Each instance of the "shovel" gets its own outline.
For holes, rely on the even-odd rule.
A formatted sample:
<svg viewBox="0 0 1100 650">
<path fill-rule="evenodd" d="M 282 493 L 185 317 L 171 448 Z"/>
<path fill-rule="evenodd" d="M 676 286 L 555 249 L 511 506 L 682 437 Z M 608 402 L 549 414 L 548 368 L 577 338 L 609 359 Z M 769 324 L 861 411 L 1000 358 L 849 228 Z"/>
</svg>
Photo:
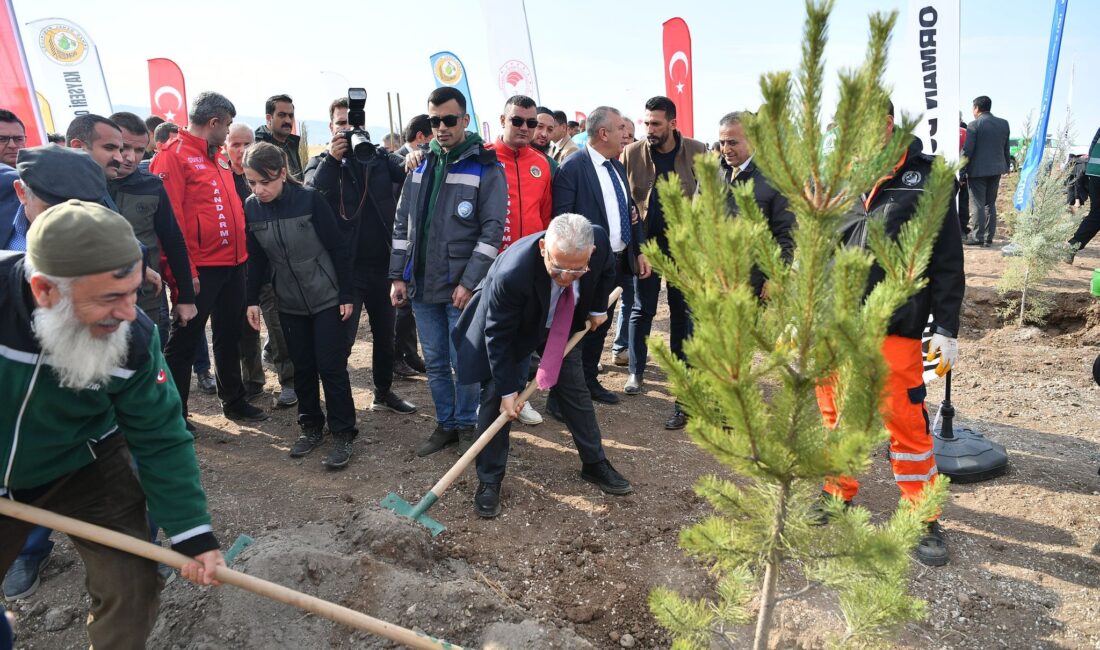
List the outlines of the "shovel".
<svg viewBox="0 0 1100 650">
<path fill-rule="evenodd" d="M 225 567 L 218 567 L 214 577 L 223 583 L 230 584 L 267 598 L 302 609 L 324 618 L 369 632 L 419 650 L 461 650 L 461 647 L 367 615 L 322 599 Z M 0 498 L 0 516 L 5 516 L 53 529 L 90 541 L 180 569 L 193 559 L 175 551 L 108 529 L 5 498 Z"/>
<path fill-rule="evenodd" d="M 421 524 L 435 537 L 447 529 L 444 525 L 425 514 L 475 459 L 480 452 L 509 421 L 508 417 L 502 413 L 478 438 L 469 449 L 430 490 L 413 506 L 395 493 L 390 493 L 380 502 L 381 506 Z M 568 355 L 590 329 L 586 329 L 574 334 L 568 341 L 563 352 L 563 358 Z M 531 380 L 517 398 L 517 402 L 526 402 L 538 389 L 537 380 Z M 608 300 L 608 309 L 609 317 L 623 289 L 617 288 L 610 293 Z"/>
</svg>

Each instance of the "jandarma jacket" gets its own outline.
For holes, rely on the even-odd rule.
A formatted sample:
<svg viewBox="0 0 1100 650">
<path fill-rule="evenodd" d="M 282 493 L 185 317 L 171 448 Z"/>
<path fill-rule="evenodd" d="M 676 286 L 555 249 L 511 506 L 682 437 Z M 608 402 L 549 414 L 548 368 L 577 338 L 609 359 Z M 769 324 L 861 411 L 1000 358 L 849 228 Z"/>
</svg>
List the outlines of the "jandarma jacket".
<svg viewBox="0 0 1100 650">
<path fill-rule="evenodd" d="M 3 480 L 0 495 L 42 487 L 95 461 L 94 444 L 111 436 L 122 435 L 140 470 L 140 479 L 152 517 L 168 533 L 175 549 L 192 556 L 218 547 L 212 531 L 191 434 L 186 430 L 178 394 L 168 372 L 153 322 L 140 310 L 131 325 L 128 354 L 122 365 L 112 371 L 108 382 L 77 389 L 62 387 L 31 329 L 34 299 L 24 276 L 23 253 L 0 252 L 0 472 Z"/>
<path fill-rule="evenodd" d="M 398 204 L 393 234 L 393 252 L 390 263 L 389 278 L 408 282 L 408 296 L 427 303 L 449 303 L 454 289 L 459 284 L 472 291 L 485 276 L 500 247 L 507 208 L 507 185 L 495 152 L 484 149 L 480 136 L 467 132 L 465 142 L 445 153 L 434 139 L 426 157 L 405 181 Z"/>
<path fill-rule="evenodd" d="M 508 202 L 501 249 L 506 249 L 509 245 L 525 236 L 546 230 L 552 217 L 553 202 L 552 187 L 552 163 L 544 154 L 529 146 L 514 149 L 498 140 L 485 148 L 494 151 L 505 174 L 508 190 Z"/>
</svg>

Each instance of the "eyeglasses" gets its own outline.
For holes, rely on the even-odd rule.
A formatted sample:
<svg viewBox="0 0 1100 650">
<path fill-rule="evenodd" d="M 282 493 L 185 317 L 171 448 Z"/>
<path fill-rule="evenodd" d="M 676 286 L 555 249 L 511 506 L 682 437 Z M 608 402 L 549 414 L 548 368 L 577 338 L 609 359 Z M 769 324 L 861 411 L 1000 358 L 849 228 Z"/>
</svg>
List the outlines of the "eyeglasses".
<svg viewBox="0 0 1100 650">
<path fill-rule="evenodd" d="M 579 269 L 568 269 L 557 266 L 553 258 L 545 251 L 543 251 L 543 255 L 549 263 L 549 269 L 552 276 L 557 277 L 571 276 L 575 278 L 581 276 L 589 271 L 589 265 Z"/>
<path fill-rule="evenodd" d="M 439 128 L 441 124 L 447 127 L 453 127 L 457 125 L 459 120 L 463 115 L 446 115 L 444 116 L 430 116 L 429 121 L 432 128 Z"/>
<path fill-rule="evenodd" d="M 5 146 L 10 142 L 14 142 L 18 146 L 22 146 L 26 144 L 26 136 L 6 136 L 0 135 L 0 147 Z"/>
<path fill-rule="evenodd" d="M 513 116 L 510 121 L 513 126 L 518 127 L 525 125 L 529 128 L 533 129 L 538 126 L 538 122 L 536 118 L 522 118 L 517 116 Z"/>
</svg>

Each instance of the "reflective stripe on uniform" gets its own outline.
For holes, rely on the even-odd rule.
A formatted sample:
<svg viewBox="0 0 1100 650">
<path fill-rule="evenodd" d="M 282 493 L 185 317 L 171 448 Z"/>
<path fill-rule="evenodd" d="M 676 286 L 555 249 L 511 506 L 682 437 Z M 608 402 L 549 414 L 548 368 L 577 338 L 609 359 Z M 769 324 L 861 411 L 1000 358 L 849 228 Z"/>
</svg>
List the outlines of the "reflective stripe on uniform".
<svg viewBox="0 0 1100 650">
<path fill-rule="evenodd" d="M 495 259 L 498 253 L 498 248 L 490 244 L 482 242 L 480 242 L 474 247 L 474 252 L 483 254 L 490 259 Z"/>
<path fill-rule="evenodd" d="M 925 461 L 933 455 L 933 450 L 929 449 L 927 452 L 919 454 L 905 453 L 890 452 L 890 458 L 894 460 L 905 461 Z"/>
<path fill-rule="evenodd" d="M 398 240 L 394 239 L 392 243 L 392 248 L 395 250 L 407 251 L 409 244 L 409 240 Z"/>
<path fill-rule="evenodd" d="M 934 476 L 938 474 L 938 469 L 934 466 L 928 473 L 923 475 L 917 474 L 903 475 L 895 474 L 894 477 L 896 482 L 928 482 Z"/>
<path fill-rule="evenodd" d="M 481 179 L 479 175 L 463 173 L 450 173 L 445 177 L 444 182 L 448 184 L 461 184 L 479 188 Z"/>
</svg>

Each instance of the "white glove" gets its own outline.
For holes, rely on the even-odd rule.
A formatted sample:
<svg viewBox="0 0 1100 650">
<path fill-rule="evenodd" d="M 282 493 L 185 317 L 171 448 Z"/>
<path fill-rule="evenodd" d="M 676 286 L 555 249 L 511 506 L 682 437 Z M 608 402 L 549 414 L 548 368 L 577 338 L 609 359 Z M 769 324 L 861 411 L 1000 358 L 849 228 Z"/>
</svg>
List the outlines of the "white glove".
<svg viewBox="0 0 1100 650">
<path fill-rule="evenodd" d="M 927 359 L 929 361 L 933 360 L 938 351 L 940 355 L 940 361 L 935 371 L 938 376 L 943 376 L 954 366 L 958 358 L 958 343 L 957 338 L 951 338 L 941 334 L 937 333 L 932 336 L 929 345 Z"/>
</svg>

